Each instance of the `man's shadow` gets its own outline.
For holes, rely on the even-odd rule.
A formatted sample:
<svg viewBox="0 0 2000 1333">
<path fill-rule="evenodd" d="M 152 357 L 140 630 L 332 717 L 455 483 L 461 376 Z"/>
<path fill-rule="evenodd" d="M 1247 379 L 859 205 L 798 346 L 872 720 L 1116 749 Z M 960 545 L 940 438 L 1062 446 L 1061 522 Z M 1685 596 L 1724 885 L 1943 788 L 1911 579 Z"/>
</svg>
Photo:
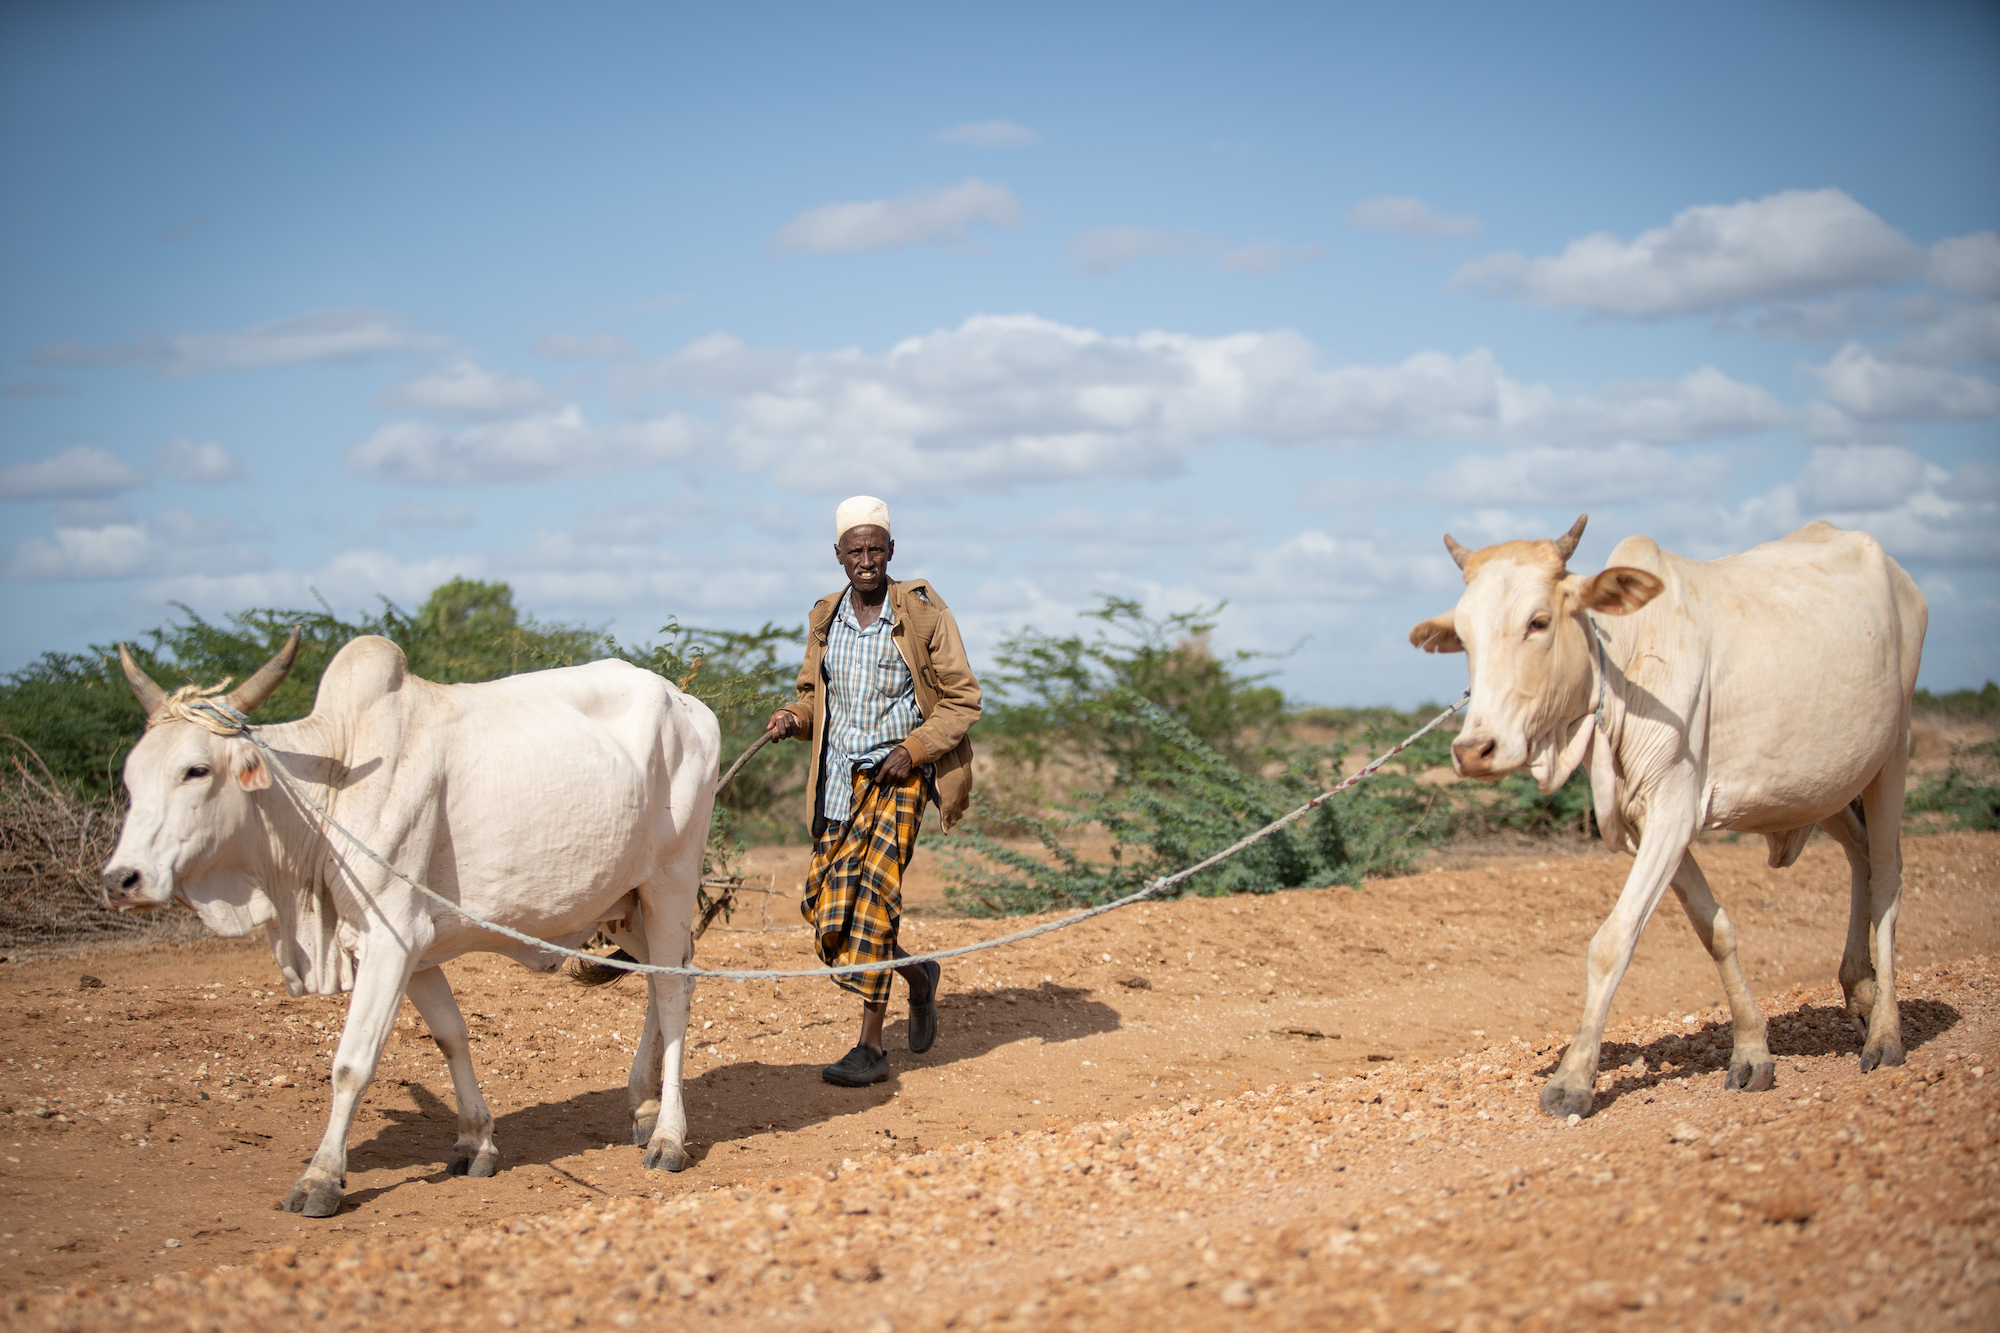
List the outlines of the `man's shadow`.
<svg viewBox="0 0 2000 1333">
<path fill-rule="evenodd" d="M 840 1058 L 850 1020 L 817 1021 L 787 1031 L 827 1033 L 826 1051 L 807 1061 L 776 1063 L 752 1059 L 719 1066 L 683 1080 L 691 1164 L 699 1165 L 716 1149 L 760 1133 L 795 1130 L 875 1109 L 895 1098 L 902 1072 L 945 1067 L 979 1058 L 1006 1044 L 1035 1037 L 1050 1045 L 1120 1028 L 1120 1013 L 1086 989 L 1045 982 L 1038 986 L 948 990 L 939 997 L 940 1033 L 932 1050 L 920 1055 L 908 1053 L 906 1018 L 885 1024 L 884 1041 L 890 1052 L 891 1074 L 884 1082 L 860 1089 L 834 1087 L 821 1080 L 820 1069 Z M 623 1082 L 520 1107 L 495 1117 L 504 1170 L 525 1165 L 549 1166 L 590 1146 L 630 1145 L 631 1121 Z M 387 1120 L 371 1138 L 349 1145 L 350 1166 L 361 1169 L 406 1168 L 447 1158 L 456 1132 L 457 1110 L 422 1081 L 404 1084 L 415 1106 L 379 1108 Z M 401 1186 L 349 1193 L 348 1207 Z M 732 1034 L 732 1043 L 777 1034 L 766 1029 Z M 421 1178 L 436 1181 L 448 1179 L 441 1169 Z"/>
<path fill-rule="evenodd" d="M 1645 1043 L 1605 1042 L 1599 1068 L 1616 1074 L 1609 1087 L 1597 1091 L 1593 1110 L 1604 1110 L 1626 1096 L 1649 1093 L 1660 1087 L 1712 1075 L 1726 1075 L 1732 1044 L 1731 1024 L 1722 1020 L 1685 1033 L 1667 1035 Z M 1840 1007 L 1806 1005 L 1767 1018 L 1767 1045 L 1775 1059 L 1832 1055 L 1860 1056 L 1864 1037 Z M 1905 1050 L 1911 1055 L 1961 1021 L 1962 1015 L 1953 1005 L 1928 999 L 1903 999 L 1899 1004 Z M 1545 1077 L 1553 1074 L 1564 1052 L 1558 1051 L 1535 1073 Z M 1646 1073 L 1623 1072 L 1636 1057 L 1645 1059 Z"/>
</svg>

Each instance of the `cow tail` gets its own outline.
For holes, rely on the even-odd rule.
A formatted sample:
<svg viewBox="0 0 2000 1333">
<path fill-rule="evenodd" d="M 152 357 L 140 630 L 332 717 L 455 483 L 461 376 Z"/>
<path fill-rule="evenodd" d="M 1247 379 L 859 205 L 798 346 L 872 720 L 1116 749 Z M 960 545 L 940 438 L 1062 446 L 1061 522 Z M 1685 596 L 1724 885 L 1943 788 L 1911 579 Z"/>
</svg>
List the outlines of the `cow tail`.
<svg viewBox="0 0 2000 1333">
<path fill-rule="evenodd" d="M 570 980 L 578 986 L 593 988 L 615 984 L 633 974 L 629 970 L 601 963 L 587 963 L 579 960 L 567 974 Z M 635 958 L 621 948 L 608 955 L 610 959 L 636 963 Z"/>
</svg>

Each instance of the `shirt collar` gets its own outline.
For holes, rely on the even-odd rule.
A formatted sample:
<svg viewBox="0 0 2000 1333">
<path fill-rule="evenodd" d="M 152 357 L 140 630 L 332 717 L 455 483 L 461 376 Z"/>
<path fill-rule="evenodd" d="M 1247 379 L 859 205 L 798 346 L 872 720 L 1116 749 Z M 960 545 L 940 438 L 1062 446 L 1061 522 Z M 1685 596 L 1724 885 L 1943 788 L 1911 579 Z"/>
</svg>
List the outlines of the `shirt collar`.
<svg viewBox="0 0 2000 1333">
<path fill-rule="evenodd" d="M 835 611 L 835 617 L 843 621 L 859 632 L 868 632 L 861 627 L 852 607 L 852 588 L 842 593 Z M 893 598 L 885 597 L 877 623 L 886 626 L 892 626 L 896 623 L 893 611 Z"/>
</svg>

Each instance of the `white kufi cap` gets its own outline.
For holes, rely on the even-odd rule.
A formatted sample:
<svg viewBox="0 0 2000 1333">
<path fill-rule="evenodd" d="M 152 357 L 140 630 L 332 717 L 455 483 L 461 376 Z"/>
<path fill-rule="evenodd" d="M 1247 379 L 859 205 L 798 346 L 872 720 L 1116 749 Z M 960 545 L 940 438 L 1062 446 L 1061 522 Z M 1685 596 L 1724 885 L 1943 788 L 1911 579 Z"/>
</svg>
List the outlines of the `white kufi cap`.
<svg viewBox="0 0 2000 1333">
<path fill-rule="evenodd" d="M 881 527 L 885 532 L 890 531 L 890 519 L 888 507 L 885 501 L 873 496 L 861 495 L 847 499 L 839 505 L 836 511 L 836 540 L 840 539 L 848 529 L 858 526 L 872 525 Z"/>
</svg>

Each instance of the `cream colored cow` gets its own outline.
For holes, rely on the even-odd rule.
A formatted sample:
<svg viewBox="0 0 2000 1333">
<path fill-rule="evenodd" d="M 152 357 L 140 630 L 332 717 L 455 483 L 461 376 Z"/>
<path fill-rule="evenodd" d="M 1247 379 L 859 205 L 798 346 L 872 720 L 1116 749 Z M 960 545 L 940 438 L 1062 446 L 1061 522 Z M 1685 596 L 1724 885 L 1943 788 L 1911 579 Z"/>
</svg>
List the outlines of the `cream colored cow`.
<svg viewBox="0 0 2000 1333">
<path fill-rule="evenodd" d="M 1927 621 L 1926 602 L 1913 582 L 1871 537 L 1819 522 L 1738 555 L 1703 563 L 1665 552 L 1645 536 L 1621 541 L 1604 572 L 1585 578 L 1565 569 L 1587 518 L 1558 540 L 1513 541 L 1472 552 L 1445 537 L 1466 587 L 1455 610 L 1414 627 L 1410 641 L 1429 652 L 1467 652 L 1473 695 L 1452 759 L 1462 777 L 1494 779 L 1525 767 L 1549 793 L 1586 761 L 1603 839 L 1637 854 L 1620 898 L 1589 946 L 1586 1002 L 1577 1035 L 1540 1100 L 1551 1115 L 1589 1114 L 1608 1008 L 1646 922 L 1670 884 L 1718 966 L 1733 1015 L 1734 1045 L 1726 1082 L 1729 1089 L 1765 1090 L 1776 1080 L 1762 1019 L 1737 961 L 1735 929 L 1712 895 L 1690 846 L 1702 829 L 1764 833 L 1774 868 L 1792 865 L 1816 824 L 1844 847 L 1852 872 L 1850 923 L 1839 973 L 1850 1016 L 1867 1021 L 1862 1070 L 1904 1062 L 1894 984 L 1894 938 L 1901 884 L 1900 833 L 1912 698 Z"/>
<path fill-rule="evenodd" d="M 309 717 L 258 729 L 291 776 L 277 785 L 261 751 L 243 737 L 218 735 L 187 710 L 185 691 L 169 696 L 120 648 L 125 673 L 150 722 L 124 765 L 130 810 L 102 879 L 109 904 L 125 910 L 186 901 L 217 934 L 242 937 L 262 925 L 291 994 L 353 992 L 331 1068 L 331 1111 L 319 1148 L 282 1206 L 318 1218 L 341 1206 L 350 1129 L 406 993 L 445 1055 L 459 1103 L 459 1134 L 448 1166 L 452 1175 L 492 1176 L 500 1164 L 491 1114 L 476 1081 L 465 1023 L 440 965 L 470 951 L 498 952 L 547 973 L 563 956 L 487 929 L 476 917 L 571 948 L 603 929 L 636 959 L 686 964 L 716 781 L 720 730 L 710 709 L 661 678 L 616 660 L 468 684 L 434 685 L 410 674 L 401 648 L 385 638 L 362 636 L 345 645 L 326 668 Z M 655 975 L 628 1085 L 633 1134 L 647 1168 L 680 1171 L 687 1163 L 681 1062 L 693 980 Z M 279 654 L 226 698 L 241 713 L 256 709 L 282 681 L 299 647 L 297 631 Z M 302 793 L 400 869 L 459 905 L 443 908 L 354 849 L 299 800 Z"/>
</svg>

